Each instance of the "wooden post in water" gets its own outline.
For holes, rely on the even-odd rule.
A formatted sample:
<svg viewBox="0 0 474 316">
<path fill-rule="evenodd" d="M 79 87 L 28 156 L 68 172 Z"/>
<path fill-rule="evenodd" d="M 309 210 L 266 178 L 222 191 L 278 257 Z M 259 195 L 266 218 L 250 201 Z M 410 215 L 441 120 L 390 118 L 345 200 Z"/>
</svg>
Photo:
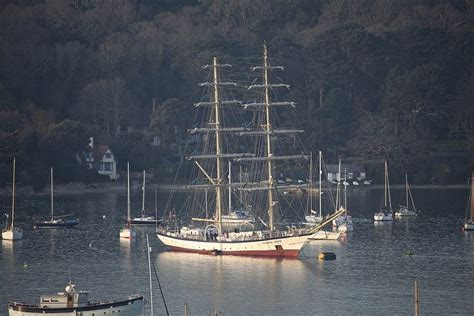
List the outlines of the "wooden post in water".
<svg viewBox="0 0 474 316">
<path fill-rule="evenodd" d="M 420 315 L 419 310 L 419 299 L 418 286 L 418 282 L 416 278 L 415 279 L 414 283 L 415 295 L 415 316 L 419 316 Z"/>
<path fill-rule="evenodd" d="M 189 316 L 189 311 L 187 303 L 185 303 L 184 306 L 184 314 L 185 316 Z"/>
</svg>

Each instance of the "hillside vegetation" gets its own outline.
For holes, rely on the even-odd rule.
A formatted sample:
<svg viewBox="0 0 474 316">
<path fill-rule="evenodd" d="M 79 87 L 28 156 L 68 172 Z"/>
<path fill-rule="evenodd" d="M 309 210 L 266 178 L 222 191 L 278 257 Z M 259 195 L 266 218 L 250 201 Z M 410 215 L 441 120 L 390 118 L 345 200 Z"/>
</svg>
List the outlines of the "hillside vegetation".
<svg viewBox="0 0 474 316">
<path fill-rule="evenodd" d="M 24 183 L 45 182 L 48 166 L 58 167 L 58 176 L 64 181 L 82 180 L 85 172 L 78 166 L 73 155 L 87 146 L 89 135 L 111 145 L 121 165 L 128 160 L 135 169 L 158 167 L 163 156 L 171 156 L 174 126 L 184 131 L 190 124 L 187 117 L 202 94 L 196 83 L 203 81 L 205 74 L 200 66 L 210 63 L 213 56 L 242 65 L 258 62 L 263 42 L 268 44 L 272 61 L 287 68 L 281 76 L 292 88 L 286 98 L 297 103 L 297 109 L 285 118 L 306 130 L 308 150 L 323 150 L 327 158 L 351 157 L 365 164 L 372 173 L 381 173 L 381 160 L 388 158 L 395 174 L 410 172 L 418 183 L 440 179 L 445 182 L 464 181 L 469 171 L 474 135 L 474 2 L 466 0 L 280 0 L 266 1 L 244 0 L 156 0 L 2 0 L 0 10 L 0 161 L 1 184 L 5 184 L 13 155 L 18 157 Z M 150 148 L 153 134 L 159 136 L 163 144 L 158 148 Z M 123 135 L 127 127 L 133 127 L 136 132 Z"/>
</svg>

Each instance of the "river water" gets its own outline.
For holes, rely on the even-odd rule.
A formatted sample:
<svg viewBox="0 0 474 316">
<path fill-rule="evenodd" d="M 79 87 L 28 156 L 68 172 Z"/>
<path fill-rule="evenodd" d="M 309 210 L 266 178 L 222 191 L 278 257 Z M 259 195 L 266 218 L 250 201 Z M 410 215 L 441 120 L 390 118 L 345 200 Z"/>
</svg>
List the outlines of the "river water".
<svg viewBox="0 0 474 316">
<path fill-rule="evenodd" d="M 0 250 L 0 315 L 7 314 L 7 301 L 12 300 L 31 303 L 36 303 L 40 294 L 54 293 L 62 290 L 71 276 L 78 288 L 90 290 L 92 300 L 120 299 L 133 294 L 143 294 L 149 301 L 146 237 L 148 233 L 153 251 L 152 260 L 156 268 L 170 315 L 183 315 L 186 303 L 191 315 L 210 315 L 217 312 L 223 315 L 316 315 L 343 314 L 374 315 L 389 314 L 409 315 L 414 313 L 414 278 L 419 280 L 420 311 L 425 315 L 473 314 L 471 301 L 474 296 L 474 234 L 460 232 L 460 225 L 465 215 L 468 196 L 468 188 L 412 188 L 417 207 L 421 210 L 419 217 L 375 225 L 371 217 L 380 204 L 383 189 L 363 188 L 348 191 L 348 204 L 354 218 L 354 231 L 346 236 L 343 242 L 315 241 L 303 250 L 299 259 L 266 259 L 249 257 L 215 256 L 170 252 L 166 250 L 153 233 L 154 227 L 139 227 L 137 239 L 130 241 L 119 240 L 118 232 L 126 212 L 126 197 L 120 192 L 62 195 L 55 198 L 56 213 L 75 213 L 82 221 L 76 229 L 32 230 L 32 218 L 49 212 L 48 196 L 18 196 L 17 223 L 24 228 L 24 240 L 13 243 L 2 239 Z M 167 315 L 155 281 L 154 306 L 155 315 Z M 337 254 L 336 261 L 318 261 L 316 257 L 322 251 L 331 251 Z M 131 200 L 138 216 L 141 196 L 137 193 Z M 400 201 L 404 189 L 395 189 L 392 201 Z M 149 199 L 149 205 L 153 210 L 153 201 Z M 149 303 L 144 313 L 149 314 Z"/>
</svg>

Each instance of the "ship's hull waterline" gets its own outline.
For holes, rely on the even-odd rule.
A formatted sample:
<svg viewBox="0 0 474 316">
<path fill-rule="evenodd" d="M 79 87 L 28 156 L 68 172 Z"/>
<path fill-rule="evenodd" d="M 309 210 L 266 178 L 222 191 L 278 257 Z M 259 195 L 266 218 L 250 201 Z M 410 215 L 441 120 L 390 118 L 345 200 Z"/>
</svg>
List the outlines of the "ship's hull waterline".
<svg viewBox="0 0 474 316">
<path fill-rule="evenodd" d="M 281 257 L 294 258 L 298 257 L 300 250 L 308 240 L 311 234 L 295 236 L 288 236 L 282 237 L 248 241 L 213 241 L 195 240 L 173 237 L 157 233 L 157 237 L 167 246 L 175 251 L 208 254 L 231 255 L 251 256 L 274 257 Z"/>
</svg>

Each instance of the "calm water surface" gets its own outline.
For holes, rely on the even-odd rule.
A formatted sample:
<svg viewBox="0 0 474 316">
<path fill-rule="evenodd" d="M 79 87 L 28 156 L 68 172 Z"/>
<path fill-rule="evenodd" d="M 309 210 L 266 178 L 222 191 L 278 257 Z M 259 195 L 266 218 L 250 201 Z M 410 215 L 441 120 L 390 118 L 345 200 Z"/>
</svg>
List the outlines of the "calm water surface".
<svg viewBox="0 0 474 316">
<path fill-rule="evenodd" d="M 32 230 L 32 218 L 49 212 L 48 196 L 18 197 L 18 224 L 24 228 L 24 240 L 13 243 L 2 239 L 0 250 L 0 315 L 7 314 L 7 301 L 12 300 L 36 303 L 40 294 L 54 293 L 63 289 L 69 278 L 69 270 L 78 288 L 90 290 L 94 300 L 119 299 L 132 294 L 141 294 L 148 298 L 148 270 L 146 250 L 146 233 L 150 238 L 153 260 L 159 276 L 171 315 L 184 315 L 184 303 L 188 304 L 191 315 L 210 315 L 217 311 L 225 315 L 309 315 L 348 314 L 371 315 L 392 314 L 409 315 L 414 313 L 413 284 L 415 276 L 419 280 L 420 306 L 422 314 L 439 315 L 459 314 L 472 315 L 471 302 L 474 295 L 474 234 L 463 234 L 458 230 L 465 215 L 468 193 L 467 188 L 421 188 L 412 190 L 421 215 L 415 218 L 376 225 L 371 219 L 380 204 L 382 189 L 359 188 L 349 192 L 348 203 L 355 220 L 354 232 L 347 235 L 344 242 L 312 242 L 297 260 L 204 255 L 168 252 L 155 236 L 153 227 L 138 228 L 138 239 L 131 241 L 119 240 L 118 233 L 126 211 L 126 196 L 118 192 L 58 196 L 55 200 L 56 212 L 73 212 L 80 218 L 81 224 L 75 229 L 47 230 Z M 338 260 L 321 262 L 315 258 L 320 251 L 334 251 Z M 155 314 L 165 315 L 159 292 L 155 289 Z M 140 206 L 140 195 L 136 194 L 132 201 L 138 216 Z M 397 205 L 404 190 L 394 190 L 393 201 Z M 404 255 L 408 251 L 414 252 L 413 256 Z M 153 201 L 149 199 L 149 206 L 153 209 Z"/>
</svg>

